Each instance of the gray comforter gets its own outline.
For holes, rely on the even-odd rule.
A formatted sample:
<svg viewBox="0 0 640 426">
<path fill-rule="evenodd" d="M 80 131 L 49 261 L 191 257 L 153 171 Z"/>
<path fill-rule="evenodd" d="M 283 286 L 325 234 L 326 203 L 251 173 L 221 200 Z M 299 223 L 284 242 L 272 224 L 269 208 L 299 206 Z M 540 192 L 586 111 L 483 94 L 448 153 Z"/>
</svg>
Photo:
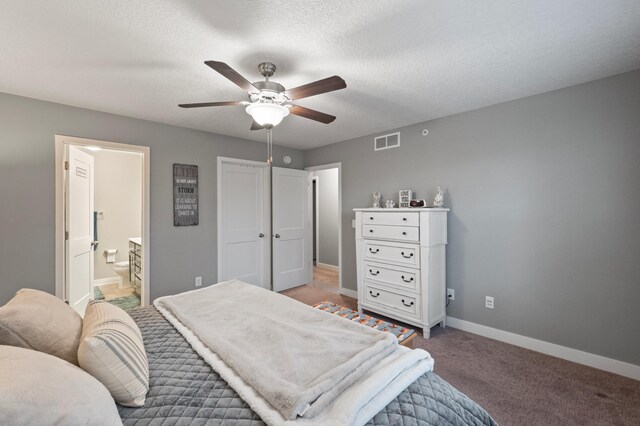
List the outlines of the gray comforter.
<svg viewBox="0 0 640 426">
<path fill-rule="evenodd" d="M 264 425 L 261 419 L 236 393 L 191 347 L 181 334 L 153 307 L 146 307 L 129 312 L 141 329 L 147 353 L 150 370 L 150 390 L 144 407 L 135 408 L 118 406 L 124 425 Z M 431 371 L 421 377 L 398 396 L 367 424 L 373 425 L 496 425 L 488 413 Z"/>
</svg>

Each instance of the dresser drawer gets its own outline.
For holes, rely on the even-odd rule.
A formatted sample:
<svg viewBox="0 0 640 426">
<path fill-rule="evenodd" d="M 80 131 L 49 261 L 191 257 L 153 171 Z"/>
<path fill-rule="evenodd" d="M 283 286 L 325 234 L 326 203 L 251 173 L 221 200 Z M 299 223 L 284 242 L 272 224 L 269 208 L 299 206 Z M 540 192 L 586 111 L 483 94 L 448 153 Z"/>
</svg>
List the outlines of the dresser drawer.
<svg viewBox="0 0 640 426">
<path fill-rule="evenodd" d="M 382 265 L 370 262 L 364 262 L 364 279 L 373 282 L 390 286 L 397 287 L 400 289 L 407 290 L 420 293 L 420 276 L 418 270 L 396 266 Z"/>
<path fill-rule="evenodd" d="M 362 220 L 363 224 L 392 225 L 419 226 L 419 213 L 415 212 L 363 212 L 363 218 Z"/>
<path fill-rule="evenodd" d="M 419 240 L 419 227 L 401 226 L 369 225 L 363 225 L 363 238 L 370 238 L 418 242 Z"/>
<path fill-rule="evenodd" d="M 371 260 L 379 262 L 395 264 L 419 268 L 420 264 L 419 246 L 415 245 L 397 243 L 397 244 L 370 241 L 364 240 L 364 256 L 365 260 Z"/>
<path fill-rule="evenodd" d="M 394 292 L 382 289 L 374 284 L 365 281 L 365 296 L 366 304 L 369 304 L 373 306 L 378 306 L 384 309 L 403 313 L 417 319 L 421 318 L 420 301 L 418 295 L 409 295 L 398 292 Z"/>
</svg>

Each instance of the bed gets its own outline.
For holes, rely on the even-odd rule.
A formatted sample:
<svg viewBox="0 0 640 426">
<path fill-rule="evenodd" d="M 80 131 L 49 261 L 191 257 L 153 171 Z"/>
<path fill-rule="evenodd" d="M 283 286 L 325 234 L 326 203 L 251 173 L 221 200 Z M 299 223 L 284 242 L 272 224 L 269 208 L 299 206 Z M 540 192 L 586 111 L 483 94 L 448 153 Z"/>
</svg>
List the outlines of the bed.
<svg viewBox="0 0 640 426">
<path fill-rule="evenodd" d="M 150 375 L 150 386 L 145 405 L 137 408 L 118 406 L 119 413 L 124 425 L 188 425 L 192 424 L 223 425 L 265 425 L 263 421 L 249 406 L 211 367 L 194 349 L 191 345 L 155 307 L 149 306 L 128 312 L 141 329 L 148 359 Z M 369 421 L 367 425 L 495 425 L 494 421 L 486 411 L 433 372 L 428 372 L 421 376 Z"/>
</svg>

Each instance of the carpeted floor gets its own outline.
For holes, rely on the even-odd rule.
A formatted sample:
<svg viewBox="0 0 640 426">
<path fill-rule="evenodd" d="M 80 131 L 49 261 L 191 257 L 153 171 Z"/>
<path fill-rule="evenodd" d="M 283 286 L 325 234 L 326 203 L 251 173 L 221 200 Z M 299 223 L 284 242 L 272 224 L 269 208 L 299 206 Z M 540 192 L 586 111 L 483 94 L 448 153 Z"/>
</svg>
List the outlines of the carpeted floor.
<svg viewBox="0 0 640 426">
<path fill-rule="evenodd" d="M 414 340 L 414 347 L 419 347 L 429 351 L 435 360 L 435 372 L 484 407 L 501 426 L 524 425 L 640 425 L 640 382 L 613 374 L 448 327 L 444 329 L 435 326 L 431 331 L 431 339 L 425 340 L 419 333 Z M 325 291 L 311 286 L 302 286 L 282 292 L 288 296 L 307 304 L 312 304 L 327 300 L 357 310 L 355 299 Z"/>
</svg>

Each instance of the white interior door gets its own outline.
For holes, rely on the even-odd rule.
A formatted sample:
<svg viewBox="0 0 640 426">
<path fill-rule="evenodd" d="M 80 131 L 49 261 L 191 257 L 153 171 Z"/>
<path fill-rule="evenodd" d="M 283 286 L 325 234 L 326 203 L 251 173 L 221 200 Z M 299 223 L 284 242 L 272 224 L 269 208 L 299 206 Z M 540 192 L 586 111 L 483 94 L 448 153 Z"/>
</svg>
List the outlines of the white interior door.
<svg viewBox="0 0 640 426">
<path fill-rule="evenodd" d="M 307 171 L 272 167 L 273 234 L 273 291 L 279 291 L 305 284 L 310 283 L 312 278 L 312 252 L 310 203 L 311 173 Z"/>
<path fill-rule="evenodd" d="M 93 184 L 94 170 L 94 157 L 74 146 L 68 146 L 67 156 L 68 162 L 68 169 L 66 175 L 66 259 L 65 295 L 69 305 L 83 317 L 85 308 L 92 295 L 92 280 L 93 238 L 92 227 L 94 204 Z"/>
<path fill-rule="evenodd" d="M 219 257 L 218 281 L 225 281 L 231 279 L 238 279 L 248 283 L 270 289 L 269 244 L 269 208 L 268 174 L 266 165 L 246 163 L 239 160 L 235 162 L 219 159 L 218 187 L 219 237 L 218 245 Z"/>
</svg>

